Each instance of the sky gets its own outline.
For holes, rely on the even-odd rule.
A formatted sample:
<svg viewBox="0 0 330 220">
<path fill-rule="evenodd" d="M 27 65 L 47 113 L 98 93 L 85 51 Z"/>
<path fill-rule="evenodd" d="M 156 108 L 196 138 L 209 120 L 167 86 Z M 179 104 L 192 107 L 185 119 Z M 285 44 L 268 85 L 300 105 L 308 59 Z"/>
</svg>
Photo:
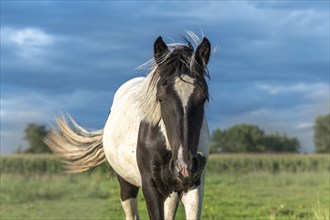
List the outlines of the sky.
<svg viewBox="0 0 330 220">
<path fill-rule="evenodd" d="M 257 125 L 267 133 L 277 133 L 299 138 L 302 152 L 314 152 L 313 126 L 317 116 L 329 113 L 329 1 L 292 1 L 285 1 L 95 1 L 1 1 L 1 154 L 13 153 L 20 147 L 24 148 L 28 145 L 24 139 L 24 129 L 29 122 L 50 126 L 54 121 L 54 117 L 62 112 L 68 112 L 82 126 L 91 129 L 102 129 L 107 118 L 114 94 L 121 84 L 134 77 L 147 75 L 148 69 L 139 70 L 136 68 L 153 57 L 153 43 L 158 36 L 162 36 L 166 44 L 179 41 L 177 36 L 184 34 L 186 30 L 190 30 L 201 36 L 206 36 L 212 44 L 212 53 L 208 67 L 211 77 L 208 82 L 211 98 L 206 110 L 211 132 L 217 128 L 226 129 L 236 124 L 244 123 Z"/>
</svg>

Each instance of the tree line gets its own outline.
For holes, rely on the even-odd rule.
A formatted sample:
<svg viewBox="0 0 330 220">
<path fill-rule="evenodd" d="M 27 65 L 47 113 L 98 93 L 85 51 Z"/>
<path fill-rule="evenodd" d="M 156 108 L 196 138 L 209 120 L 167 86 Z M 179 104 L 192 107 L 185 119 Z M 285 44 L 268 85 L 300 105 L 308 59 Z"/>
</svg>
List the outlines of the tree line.
<svg viewBox="0 0 330 220">
<path fill-rule="evenodd" d="M 236 125 L 228 129 L 222 130 L 217 128 L 213 133 L 211 137 L 211 152 L 232 152 L 236 153 L 243 152 L 299 152 L 300 144 L 297 138 L 291 138 L 286 135 L 282 135 L 278 133 L 272 134 L 265 134 L 265 132 L 256 125 L 240 124 L 242 125 Z"/>
<path fill-rule="evenodd" d="M 234 153 L 243 152 L 298 152 L 300 149 L 300 144 L 298 139 L 294 137 L 289 137 L 285 134 L 281 134 L 277 133 L 273 134 L 267 134 L 260 128 L 256 125 L 240 124 L 226 129 L 216 129 L 211 136 L 211 153 L 220 152 L 236 152 Z M 51 152 L 47 145 L 43 141 L 49 131 L 46 126 L 33 123 L 29 123 L 25 130 L 25 138 L 30 146 L 27 149 L 20 152 L 27 153 L 49 153 Z M 314 128 L 314 135 L 315 151 L 319 153 L 330 153 L 330 113 L 326 115 L 322 115 L 316 118 Z"/>
</svg>

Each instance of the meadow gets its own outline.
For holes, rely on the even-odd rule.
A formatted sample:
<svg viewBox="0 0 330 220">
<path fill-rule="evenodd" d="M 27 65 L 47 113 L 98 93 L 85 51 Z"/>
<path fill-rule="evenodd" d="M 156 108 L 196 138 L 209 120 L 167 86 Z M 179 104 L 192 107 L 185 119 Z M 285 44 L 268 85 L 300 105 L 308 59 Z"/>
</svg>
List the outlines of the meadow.
<svg viewBox="0 0 330 220">
<path fill-rule="evenodd" d="M 330 193 L 329 179 L 330 172 L 329 155 L 272 155 L 245 154 L 233 155 L 224 154 L 211 156 L 206 169 L 206 180 L 202 219 L 329 219 Z M 92 171 L 76 175 L 64 174 L 59 158 L 49 155 L 10 155 L 1 157 L 0 214 L 0 219 L 125 219 L 119 200 L 119 186 L 113 172 L 109 171 L 109 167 L 105 164 Z M 143 196 L 140 191 L 139 196 L 139 210 L 141 219 L 147 219 L 147 213 Z M 180 206 L 177 215 L 177 219 L 184 219 L 184 209 Z"/>
</svg>

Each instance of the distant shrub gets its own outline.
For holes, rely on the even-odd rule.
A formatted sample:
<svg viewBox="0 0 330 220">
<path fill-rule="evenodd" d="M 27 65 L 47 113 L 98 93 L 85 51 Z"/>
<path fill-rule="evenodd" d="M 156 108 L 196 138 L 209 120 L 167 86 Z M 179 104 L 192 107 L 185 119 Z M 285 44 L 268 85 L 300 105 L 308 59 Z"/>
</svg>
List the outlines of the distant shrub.
<svg viewBox="0 0 330 220">
<path fill-rule="evenodd" d="M 210 156 L 206 168 L 207 172 L 216 174 L 217 173 L 236 173 L 259 172 L 269 172 L 273 173 L 282 172 L 291 172 L 330 171 L 330 165 L 327 155 L 317 154 L 310 155 L 290 154 L 216 154 Z M 58 174 L 60 175 L 65 173 L 65 168 L 60 158 L 52 155 L 35 155 L 18 154 L 12 155 L 1 156 L 1 173 L 6 173 L 32 175 L 41 175 L 46 174 L 51 175 Z M 86 172 L 87 174 L 96 173 L 107 175 L 112 172 L 110 166 L 106 161 L 102 164 Z"/>
<path fill-rule="evenodd" d="M 236 172 L 240 173 L 253 172 L 262 172 L 262 171 L 274 173 L 281 172 L 294 172 L 326 171 L 330 171 L 330 166 L 328 158 L 326 155 L 312 154 L 314 155 L 287 154 L 218 154 L 214 155 L 211 155 L 209 161 L 207 165 L 207 172 L 216 173 Z"/>
</svg>

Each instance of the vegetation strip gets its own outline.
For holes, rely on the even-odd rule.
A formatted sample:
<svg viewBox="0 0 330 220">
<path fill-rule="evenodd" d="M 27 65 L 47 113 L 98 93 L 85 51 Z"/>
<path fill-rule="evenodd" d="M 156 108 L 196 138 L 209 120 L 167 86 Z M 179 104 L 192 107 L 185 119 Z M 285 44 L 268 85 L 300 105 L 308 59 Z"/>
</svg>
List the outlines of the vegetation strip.
<svg viewBox="0 0 330 220">
<path fill-rule="evenodd" d="M 280 172 L 293 172 L 291 173 L 307 171 L 313 172 L 322 171 L 330 172 L 330 165 L 329 154 L 311 154 L 307 155 L 301 154 L 214 154 L 210 156 L 206 169 L 208 173 L 216 174 L 227 173 L 267 172 L 275 173 Z M 63 164 L 61 163 L 61 159 L 55 156 L 47 154 L 43 155 L 16 154 L 14 155 L 1 155 L 1 167 L 0 169 L 1 173 L 36 175 L 41 174 L 64 174 Z M 106 163 L 103 164 L 90 171 L 85 172 L 87 173 L 96 172 L 108 173 L 111 167 Z"/>
</svg>

